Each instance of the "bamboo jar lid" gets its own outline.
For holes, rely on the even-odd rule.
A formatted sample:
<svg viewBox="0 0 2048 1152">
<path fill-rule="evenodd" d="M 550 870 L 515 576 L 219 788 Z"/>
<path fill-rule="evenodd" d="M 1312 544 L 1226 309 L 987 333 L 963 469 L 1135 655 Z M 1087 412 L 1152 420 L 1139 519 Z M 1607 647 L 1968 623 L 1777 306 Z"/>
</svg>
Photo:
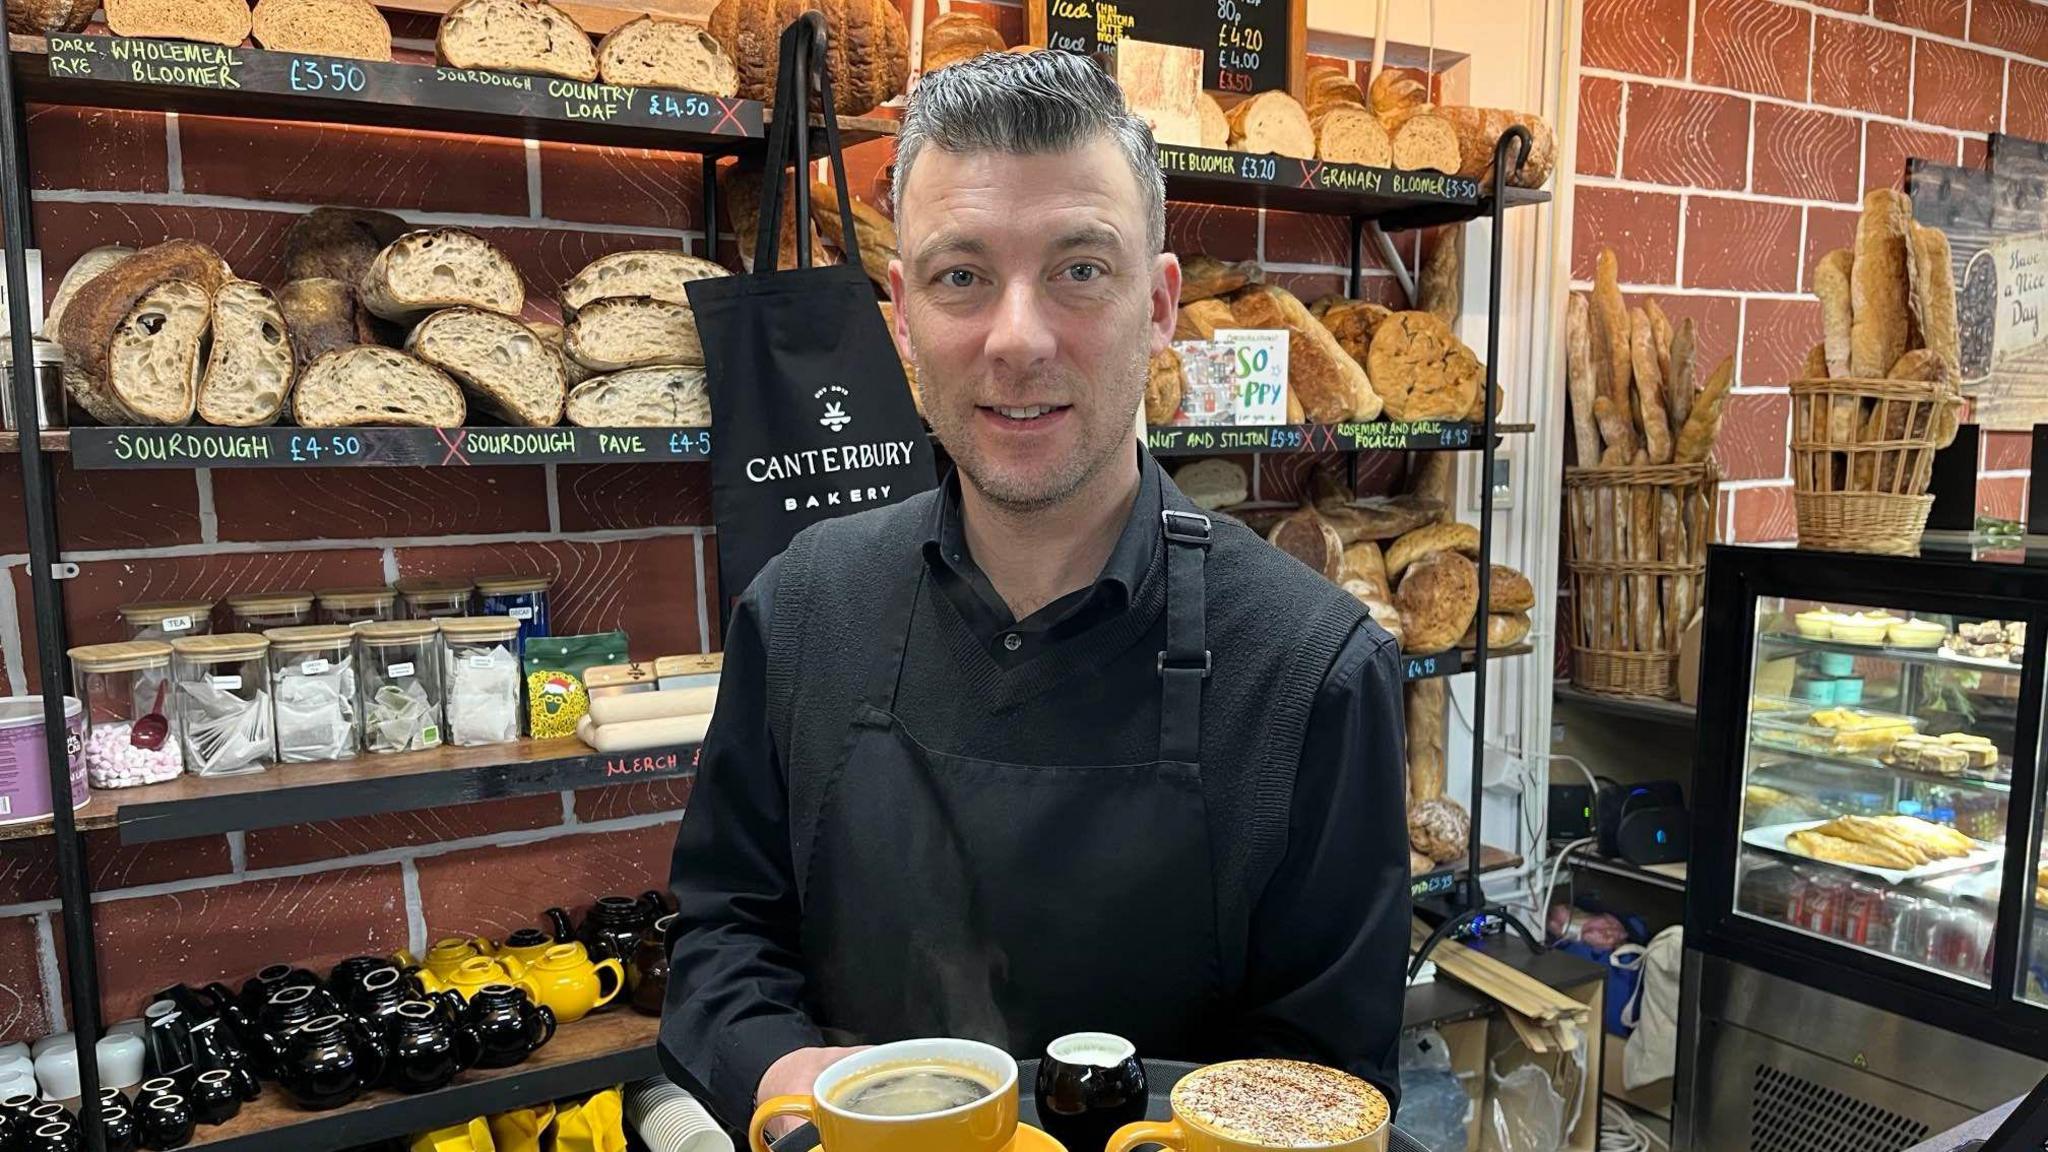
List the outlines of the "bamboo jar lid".
<svg viewBox="0 0 2048 1152">
<path fill-rule="evenodd" d="M 373 647 L 387 647 L 429 639 L 439 631 L 439 625 L 433 621 L 381 621 L 365 623 L 355 626 L 353 630 L 363 641 L 365 645 Z"/>
<path fill-rule="evenodd" d="M 395 604 L 398 596 L 397 591 L 381 586 L 327 589 L 315 593 L 319 605 L 324 608 L 344 610 L 377 609 L 388 608 Z"/>
<path fill-rule="evenodd" d="M 457 617 L 439 618 L 435 621 L 443 635 L 453 642 L 511 641 L 519 635 L 521 622 L 506 616 L 486 616 L 482 617 Z"/>
<path fill-rule="evenodd" d="M 475 581 L 476 591 L 486 596 L 541 592 L 547 591 L 552 583 L 552 576 L 527 576 L 511 575 L 480 578 Z"/>
<path fill-rule="evenodd" d="M 215 601 L 199 599 L 155 602 L 140 602 L 122 605 L 117 610 L 124 621 L 136 625 L 156 625 L 169 618 L 179 616 L 205 617 L 211 615 Z"/>
<path fill-rule="evenodd" d="M 180 638 L 171 642 L 172 651 L 181 658 L 197 663 L 215 664 L 264 656 L 271 642 L 262 635 L 251 633 L 227 633 L 221 634 Z"/>
<path fill-rule="evenodd" d="M 353 642 L 355 631 L 347 626 L 337 625 L 304 625 L 268 629 L 262 634 L 270 643 L 274 651 L 290 653 L 334 650 L 347 647 Z"/>
<path fill-rule="evenodd" d="M 169 644 L 157 641 L 131 641 L 81 646 L 70 648 L 68 654 L 78 669 L 85 672 L 102 673 L 140 670 L 167 667 L 172 650 Z"/>
<path fill-rule="evenodd" d="M 306 592 L 261 592 L 230 595 L 226 601 L 231 610 L 238 613 L 263 613 L 310 610 L 314 602 L 314 594 Z"/>
</svg>

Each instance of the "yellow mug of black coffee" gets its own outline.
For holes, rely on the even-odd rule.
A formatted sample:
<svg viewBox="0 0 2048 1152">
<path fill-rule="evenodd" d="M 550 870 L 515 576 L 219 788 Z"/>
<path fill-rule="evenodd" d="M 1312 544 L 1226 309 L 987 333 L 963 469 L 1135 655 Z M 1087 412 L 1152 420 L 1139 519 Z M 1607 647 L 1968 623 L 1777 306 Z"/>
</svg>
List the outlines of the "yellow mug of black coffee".
<svg viewBox="0 0 2048 1152">
<path fill-rule="evenodd" d="M 1199 1069 L 1177 1082 L 1170 1095 L 1171 1121 L 1128 1124 L 1112 1137 L 1105 1152 L 1125 1152 L 1157 1143 L 1175 1152 L 1270 1152 L 1274 1150 L 1315 1149 L 1319 1152 L 1387 1152 L 1389 1109 L 1385 1096 L 1367 1082 L 1335 1069 L 1294 1061 L 1263 1059 L 1228 1062 Z"/>
<path fill-rule="evenodd" d="M 770 1152 L 764 1127 L 777 1117 L 800 1116 L 817 1128 L 826 1152 L 1000 1152 L 1014 1140 L 1018 1125 L 1018 1074 L 1014 1059 L 1000 1049 L 972 1041 L 935 1038 L 900 1041 L 868 1049 L 837 1061 L 818 1075 L 809 1095 L 784 1095 L 761 1102 L 754 1113 L 748 1138 L 753 1152 Z"/>
</svg>

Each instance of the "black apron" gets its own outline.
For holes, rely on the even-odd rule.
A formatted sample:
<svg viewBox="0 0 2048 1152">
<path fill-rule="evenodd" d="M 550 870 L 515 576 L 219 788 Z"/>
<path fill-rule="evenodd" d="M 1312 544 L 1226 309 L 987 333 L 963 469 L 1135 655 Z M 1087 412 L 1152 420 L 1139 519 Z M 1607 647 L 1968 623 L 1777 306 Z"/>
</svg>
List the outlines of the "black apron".
<svg viewBox="0 0 2048 1152">
<path fill-rule="evenodd" d="M 1212 856 L 1199 762 L 1203 682 L 1210 666 L 1204 635 L 1203 563 L 1210 529 L 1207 517 L 1162 508 L 1166 537 L 1166 650 L 1160 653 L 1161 731 L 1157 761 L 1137 764 L 1037 766 L 965 758 L 923 745 L 892 715 L 911 622 L 927 567 L 917 562 L 877 632 L 880 648 L 847 736 L 844 757 L 826 782 L 804 889 L 803 952 L 809 958 L 814 1016 L 838 1040 L 867 1043 L 931 1035 L 977 1039 L 1032 1057 L 1061 1034 L 1086 1030 L 1112 1031 L 1159 1057 L 1190 1056 L 1214 1041 L 1213 1012 L 1224 1002 Z"/>
</svg>

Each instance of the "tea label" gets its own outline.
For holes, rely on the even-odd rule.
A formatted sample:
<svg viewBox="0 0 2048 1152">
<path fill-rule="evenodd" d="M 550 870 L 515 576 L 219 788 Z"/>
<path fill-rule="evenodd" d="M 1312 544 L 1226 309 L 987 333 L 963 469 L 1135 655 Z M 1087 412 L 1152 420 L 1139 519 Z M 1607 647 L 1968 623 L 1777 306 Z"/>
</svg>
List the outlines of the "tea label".
<svg viewBox="0 0 2048 1152">
<path fill-rule="evenodd" d="M 303 662 L 298 670 L 304 675 L 315 675 L 326 672 L 331 668 L 330 662 L 323 658 L 315 658 Z"/>
<path fill-rule="evenodd" d="M 386 669 L 388 677 L 395 679 L 414 676 L 416 670 L 413 662 L 408 661 L 391 664 Z"/>
<path fill-rule="evenodd" d="M 241 675 L 217 675 L 207 677 L 207 682 L 214 688 L 225 690 L 239 690 L 242 686 L 243 681 Z"/>
<path fill-rule="evenodd" d="M 1288 353 L 1289 332 L 1282 330 L 1218 329 L 1212 340 L 1229 348 L 1235 388 L 1234 422 L 1241 425 L 1274 425 L 1287 423 Z"/>
<path fill-rule="evenodd" d="M 467 666 L 474 669 L 490 669 L 494 667 L 497 661 L 489 654 L 471 654 L 466 659 Z"/>
<path fill-rule="evenodd" d="M 160 626 L 162 631 L 166 633 L 174 633 L 188 631 L 193 627 L 193 617 L 189 615 L 165 617 Z"/>
<path fill-rule="evenodd" d="M 510 618 L 521 621 L 530 621 L 534 618 L 535 612 L 534 608 L 530 606 L 511 607 L 507 614 Z"/>
</svg>

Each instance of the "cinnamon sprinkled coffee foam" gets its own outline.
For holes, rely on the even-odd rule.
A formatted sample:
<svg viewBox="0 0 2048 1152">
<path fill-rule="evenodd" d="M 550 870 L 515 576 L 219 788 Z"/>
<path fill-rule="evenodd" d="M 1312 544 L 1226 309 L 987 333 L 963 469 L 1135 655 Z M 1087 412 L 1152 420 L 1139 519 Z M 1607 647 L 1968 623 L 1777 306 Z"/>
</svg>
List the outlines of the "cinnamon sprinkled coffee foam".
<svg viewBox="0 0 2048 1152">
<path fill-rule="evenodd" d="M 1181 1080 L 1170 1093 L 1174 1115 L 1237 1141 L 1281 1149 L 1305 1149 L 1340 1144 L 1369 1136 L 1387 1123 L 1388 1105 L 1382 1094 L 1370 1084 L 1338 1070 L 1298 1061 L 1262 1059 L 1231 1062 L 1200 1069 Z"/>
</svg>

